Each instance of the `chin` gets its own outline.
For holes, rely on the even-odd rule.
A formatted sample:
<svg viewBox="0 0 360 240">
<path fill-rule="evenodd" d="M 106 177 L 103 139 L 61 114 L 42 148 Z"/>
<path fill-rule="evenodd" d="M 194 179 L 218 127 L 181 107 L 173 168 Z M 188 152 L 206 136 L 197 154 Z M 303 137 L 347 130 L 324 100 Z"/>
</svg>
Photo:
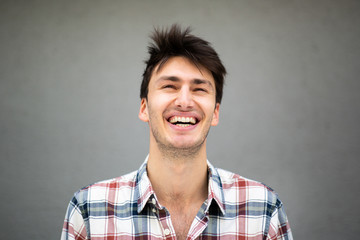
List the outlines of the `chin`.
<svg viewBox="0 0 360 240">
<path fill-rule="evenodd" d="M 190 149 L 198 149 L 203 145 L 204 141 L 194 141 L 192 138 L 192 141 L 180 141 L 173 142 L 171 143 L 172 147 L 180 150 L 183 149 L 183 150 Z"/>
</svg>

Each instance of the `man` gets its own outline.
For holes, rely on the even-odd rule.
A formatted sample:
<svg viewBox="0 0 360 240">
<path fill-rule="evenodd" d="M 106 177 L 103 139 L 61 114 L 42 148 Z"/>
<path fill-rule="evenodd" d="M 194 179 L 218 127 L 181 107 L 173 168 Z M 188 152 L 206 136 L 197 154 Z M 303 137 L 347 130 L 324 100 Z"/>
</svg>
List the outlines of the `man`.
<svg viewBox="0 0 360 240">
<path fill-rule="evenodd" d="M 139 170 L 121 177 L 93 184 L 78 191 L 70 202 L 63 227 L 62 239 L 293 239 L 281 201 L 271 189 L 257 182 L 249 180 L 229 172 L 215 168 L 207 161 L 206 150 L 206 139 L 210 126 L 216 126 L 219 121 L 219 108 L 222 96 L 223 81 L 226 71 L 217 54 L 208 42 L 190 34 L 189 30 L 182 31 L 179 26 L 173 25 L 169 30 L 154 30 L 152 38 L 154 42 L 149 48 L 149 57 L 143 77 L 139 118 L 149 124 L 150 136 L 149 155 Z"/>
</svg>

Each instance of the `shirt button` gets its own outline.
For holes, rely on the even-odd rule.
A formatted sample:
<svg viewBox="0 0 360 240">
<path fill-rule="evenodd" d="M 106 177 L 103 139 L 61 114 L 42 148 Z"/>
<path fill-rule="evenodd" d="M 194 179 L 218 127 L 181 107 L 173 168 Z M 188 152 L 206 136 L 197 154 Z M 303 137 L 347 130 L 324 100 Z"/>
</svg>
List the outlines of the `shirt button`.
<svg viewBox="0 0 360 240">
<path fill-rule="evenodd" d="M 170 234 L 170 230 L 169 229 L 165 229 L 164 231 L 165 235 L 169 235 Z"/>
<path fill-rule="evenodd" d="M 152 198 L 152 202 L 155 206 L 156 202 L 155 198 Z"/>
<path fill-rule="evenodd" d="M 154 208 L 152 208 L 152 212 L 154 212 L 155 214 L 156 210 L 155 208 Z"/>
</svg>

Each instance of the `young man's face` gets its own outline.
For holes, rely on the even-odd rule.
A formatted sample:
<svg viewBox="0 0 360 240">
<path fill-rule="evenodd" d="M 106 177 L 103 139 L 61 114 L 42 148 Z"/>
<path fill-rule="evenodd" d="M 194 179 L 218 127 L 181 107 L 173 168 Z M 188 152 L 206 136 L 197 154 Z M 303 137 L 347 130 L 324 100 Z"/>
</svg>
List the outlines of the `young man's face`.
<svg viewBox="0 0 360 240">
<path fill-rule="evenodd" d="M 202 67 L 199 68 L 187 59 L 182 57 L 171 57 L 158 72 L 156 67 L 149 82 L 147 100 L 142 98 L 139 116 L 142 121 L 149 122 L 150 130 L 150 146 L 155 143 L 160 147 L 175 149 L 193 149 L 200 148 L 205 141 L 210 127 L 218 124 L 219 116 L 219 105 L 215 100 L 216 93 L 214 80 L 211 72 Z"/>
</svg>

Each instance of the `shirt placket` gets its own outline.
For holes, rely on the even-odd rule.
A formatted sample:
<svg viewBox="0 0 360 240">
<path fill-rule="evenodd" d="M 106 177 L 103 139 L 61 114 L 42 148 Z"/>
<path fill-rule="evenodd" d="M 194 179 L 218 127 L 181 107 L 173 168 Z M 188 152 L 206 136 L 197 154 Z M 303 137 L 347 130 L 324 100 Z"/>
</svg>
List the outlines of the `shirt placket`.
<svg viewBox="0 0 360 240">
<path fill-rule="evenodd" d="M 157 217 L 161 226 L 163 237 L 163 239 L 168 240 L 174 240 L 176 239 L 176 235 L 173 227 L 171 221 L 170 215 L 168 211 L 167 211 L 165 207 L 158 208 L 156 204 L 156 201 L 154 197 L 151 199 L 152 207 L 153 205 L 152 210 L 155 214 Z"/>
<path fill-rule="evenodd" d="M 159 215 L 158 213 L 160 223 L 162 227 L 163 233 L 164 238 L 162 239 L 169 240 L 176 240 L 176 234 L 174 228 L 173 228 L 169 212 L 164 208 L 163 208 L 159 210 L 158 211 Z"/>
<path fill-rule="evenodd" d="M 203 207 L 199 210 L 200 216 L 200 218 L 195 218 L 195 219 L 191 227 L 190 226 L 190 231 L 188 234 L 187 240 L 194 240 L 198 238 L 202 233 L 208 225 L 209 218 L 208 213 L 209 212 L 204 213 L 204 209 Z M 206 204 L 205 202 L 204 204 Z M 197 220 L 198 219 L 200 220 Z"/>
</svg>

